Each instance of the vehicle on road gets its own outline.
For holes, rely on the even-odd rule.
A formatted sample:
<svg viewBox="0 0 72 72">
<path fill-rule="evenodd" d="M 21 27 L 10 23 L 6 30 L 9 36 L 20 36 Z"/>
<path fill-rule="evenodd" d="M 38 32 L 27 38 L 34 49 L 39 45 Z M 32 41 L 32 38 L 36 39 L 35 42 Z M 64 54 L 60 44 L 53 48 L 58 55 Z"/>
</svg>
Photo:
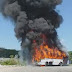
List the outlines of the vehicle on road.
<svg viewBox="0 0 72 72">
<path fill-rule="evenodd" d="M 43 66 L 41 65 L 49 66 L 54 65 L 58 65 L 62 66 L 63 64 L 63 59 L 54 59 L 44 58 L 46 59 L 41 59 L 40 62 L 36 62 L 36 65 Z"/>
</svg>

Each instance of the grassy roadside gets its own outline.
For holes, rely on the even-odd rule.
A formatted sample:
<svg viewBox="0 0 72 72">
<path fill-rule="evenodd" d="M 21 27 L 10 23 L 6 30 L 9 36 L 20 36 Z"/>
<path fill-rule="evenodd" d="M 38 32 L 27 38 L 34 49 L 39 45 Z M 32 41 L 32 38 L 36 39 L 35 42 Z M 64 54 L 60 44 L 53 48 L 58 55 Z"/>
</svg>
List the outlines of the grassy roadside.
<svg viewBox="0 0 72 72">
<path fill-rule="evenodd" d="M 72 64 L 69 64 L 69 66 L 72 66 Z"/>
<path fill-rule="evenodd" d="M 22 64 L 19 60 L 20 59 L 11 58 L 7 60 L 2 61 L 4 60 L 0 61 L 0 65 L 18 65 L 25 66 L 26 65 L 25 60 Z"/>
<path fill-rule="evenodd" d="M 10 60 L 0 61 L 1 66 L 2 65 L 18 65 L 19 63 L 19 61 L 13 58 L 8 59 Z"/>
</svg>

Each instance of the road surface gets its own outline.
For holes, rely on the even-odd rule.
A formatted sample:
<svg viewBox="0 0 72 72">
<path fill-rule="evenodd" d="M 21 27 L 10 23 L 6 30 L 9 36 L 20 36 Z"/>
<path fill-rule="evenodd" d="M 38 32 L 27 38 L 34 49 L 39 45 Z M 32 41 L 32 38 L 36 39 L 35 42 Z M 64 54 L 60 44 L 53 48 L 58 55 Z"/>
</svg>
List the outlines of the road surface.
<svg viewBox="0 0 72 72">
<path fill-rule="evenodd" d="M 0 66 L 0 72 L 72 72 L 72 66 L 53 66 L 43 67 L 31 66 Z"/>
</svg>

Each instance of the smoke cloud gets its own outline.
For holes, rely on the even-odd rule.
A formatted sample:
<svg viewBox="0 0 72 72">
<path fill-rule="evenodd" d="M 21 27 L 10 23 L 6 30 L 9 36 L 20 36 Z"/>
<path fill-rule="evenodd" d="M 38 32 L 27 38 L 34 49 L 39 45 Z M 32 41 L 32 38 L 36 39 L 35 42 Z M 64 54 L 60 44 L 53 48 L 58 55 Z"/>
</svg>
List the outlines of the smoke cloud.
<svg viewBox="0 0 72 72">
<path fill-rule="evenodd" d="M 58 14 L 55 10 L 57 5 L 61 4 L 62 2 L 62 0 L 4 0 L 4 2 L 2 4 L 2 9 L 1 9 L 4 16 L 7 16 L 5 17 L 9 16 L 13 18 L 15 22 L 15 29 L 14 29 L 17 39 L 21 40 L 21 44 L 22 48 L 29 48 L 27 49 L 26 49 L 28 53 L 29 54 L 31 55 L 32 50 L 33 52 L 33 47 L 32 47 L 34 39 L 38 44 L 39 45 L 41 44 L 43 40 L 42 35 L 45 35 L 47 39 L 46 41 L 47 43 L 50 47 L 52 46 L 56 47 L 61 50 L 62 50 L 62 45 L 59 40 L 58 37 L 56 29 L 60 27 L 60 23 L 61 24 L 63 20 L 62 16 Z M 25 53 L 24 56 L 26 56 Z M 27 40 L 29 41 L 26 41 Z M 27 57 L 26 58 L 27 60 Z"/>
</svg>

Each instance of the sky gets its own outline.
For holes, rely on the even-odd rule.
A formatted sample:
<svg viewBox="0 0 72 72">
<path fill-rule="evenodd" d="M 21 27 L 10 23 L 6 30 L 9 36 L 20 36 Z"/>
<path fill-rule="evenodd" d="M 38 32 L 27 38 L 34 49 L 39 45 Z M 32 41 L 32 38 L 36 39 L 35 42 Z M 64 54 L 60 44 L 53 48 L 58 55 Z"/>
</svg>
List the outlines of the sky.
<svg viewBox="0 0 72 72">
<path fill-rule="evenodd" d="M 59 38 L 64 46 L 65 46 L 68 51 L 72 51 L 72 11 L 71 6 L 72 8 L 72 0 L 63 0 L 63 3 L 61 5 L 57 6 L 57 9 L 56 9 L 59 13 L 60 14 L 62 15 L 64 20 L 59 29 L 57 29 L 58 34 Z M 9 49 L 13 49 L 20 50 L 21 46 L 20 48 L 20 42 L 16 39 L 14 31 L 14 28 L 13 21 L 12 21 L 8 18 L 4 18 L 2 14 L 0 12 L 0 47 L 6 48 Z"/>
</svg>

